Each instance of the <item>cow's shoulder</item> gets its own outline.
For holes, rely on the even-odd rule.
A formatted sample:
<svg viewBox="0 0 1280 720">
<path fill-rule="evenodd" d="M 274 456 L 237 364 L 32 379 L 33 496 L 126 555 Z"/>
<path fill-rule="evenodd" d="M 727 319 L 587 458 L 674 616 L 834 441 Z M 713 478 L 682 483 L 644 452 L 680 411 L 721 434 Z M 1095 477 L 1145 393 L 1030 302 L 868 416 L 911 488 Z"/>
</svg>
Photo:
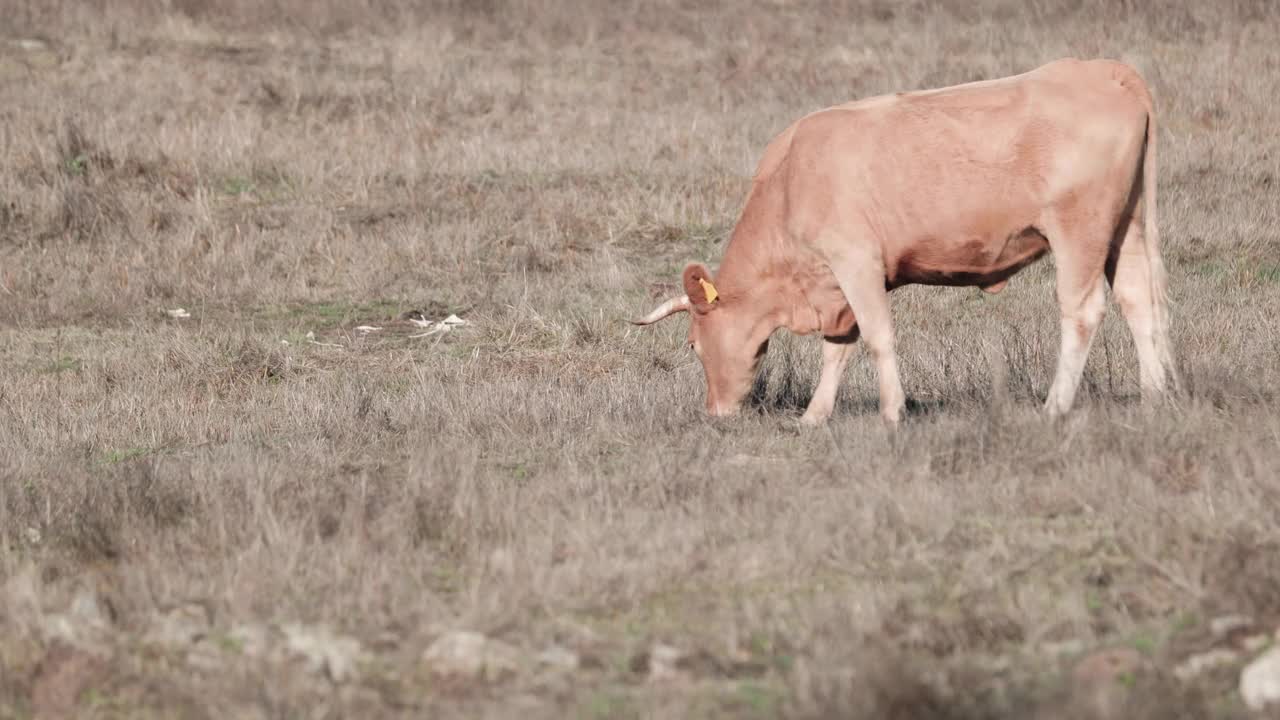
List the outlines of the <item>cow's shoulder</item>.
<svg viewBox="0 0 1280 720">
<path fill-rule="evenodd" d="M 802 139 L 807 144 L 820 143 L 833 134 L 849 128 L 860 121 L 863 126 L 900 101 L 895 93 L 868 97 L 816 110 L 805 115 L 796 120 L 774 138 L 765 149 L 753 178 L 757 182 L 762 182 L 772 176 L 797 144 L 797 139 Z"/>
</svg>

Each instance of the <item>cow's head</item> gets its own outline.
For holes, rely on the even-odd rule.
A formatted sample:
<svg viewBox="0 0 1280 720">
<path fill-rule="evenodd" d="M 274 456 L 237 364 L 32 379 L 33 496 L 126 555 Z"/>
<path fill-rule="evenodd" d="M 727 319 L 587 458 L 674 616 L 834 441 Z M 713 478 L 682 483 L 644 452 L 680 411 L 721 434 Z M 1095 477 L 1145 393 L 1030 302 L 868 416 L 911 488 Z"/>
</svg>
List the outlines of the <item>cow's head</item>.
<svg viewBox="0 0 1280 720">
<path fill-rule="evenodd" d="M 645 317 L 630 322 L 639 325 L 648 325 L 680 312 L 689 312 L 691 318 L 688 342 L 701 361 L 707 380 L 706 408 L 709 414 L 715 416 L 731 415 L 737 412 L 752 386 L 761 360 L 767 348 L 768 338 L 775 328 L 758 310 L 755 300 L 734 294 L 724 295 L 717 289 L 707 268 L 702 263 L 691 263 L 683 270 L 683 284 L 685 295 L 667 300 Z"/>
</svg>

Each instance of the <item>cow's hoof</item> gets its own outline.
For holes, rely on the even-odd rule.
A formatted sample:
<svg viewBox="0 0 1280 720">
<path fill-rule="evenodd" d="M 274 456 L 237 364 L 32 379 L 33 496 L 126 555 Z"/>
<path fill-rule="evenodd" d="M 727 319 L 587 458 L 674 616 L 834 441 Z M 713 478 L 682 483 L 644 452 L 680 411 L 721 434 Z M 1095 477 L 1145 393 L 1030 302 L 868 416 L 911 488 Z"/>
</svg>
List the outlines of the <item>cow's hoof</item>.
<svg viewBox="0 0 1280 720">
<path fill-rule="evenodd" d="M 1070 408 L 1061 407 L 1059 403 L 1053 402 L 1052 400 L 1045 403 L 1042 409 L 1043 414 L 1052 421 L 1059 421 L 1063 419 L 1068 415 Z"/>
<path fill-rule="evenodd" d="M 887 427 L 891 429 L 896 429 L 900 424 L 901 417 L 905 414 L 905 409 L 902 405 L 890 409 L 886 409 L 881 412 L 881 416 L 882 420 Z"/>
<path fill-rule="evenodd" d="M 819 427 L 825 424 L 829 418 L 829 414 L 811 414 L 807 412 L 799 418 L 798 423 L 801 427 L 810 428 Z"/>
</svg>

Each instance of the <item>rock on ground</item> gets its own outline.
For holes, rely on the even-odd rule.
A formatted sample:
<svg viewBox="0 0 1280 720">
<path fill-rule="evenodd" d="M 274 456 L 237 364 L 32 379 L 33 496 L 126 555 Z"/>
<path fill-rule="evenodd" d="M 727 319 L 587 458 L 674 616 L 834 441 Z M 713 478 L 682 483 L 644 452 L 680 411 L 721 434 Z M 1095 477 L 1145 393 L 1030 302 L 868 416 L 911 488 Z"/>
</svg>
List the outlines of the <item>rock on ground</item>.
<svg viewBox="0 0 1280 720">
<path fill-rule="evenodd" d="M 353 638 L 334 635 L 325 628 L 311 628 L 299 625 L 288 625 L 282 628 L 285 638 L 285 645 L 290 654 L 303 660 L 307 669 L 314 674 L 325 674 L 335 683 L 343 683 L 356 675 L 358 665 L 364 654 L 360 643 Z"/>
<path fill-rule="evenodd" d="M 537 656 L 537 661 L 542 665 L 561 670 L 572 671 L 578 669 L 581 662 L 576 652 L 560 646 L 556 645 L 548 648 Z"/>
<path fill-rule="evenodd" d="M 1241 674 L 1239 688 L 1242 697 L 1247 706 L 1258 712 L 1269 707 L 1280 707 L 1280 647 L 1273 647 L 1246 666 Z"/>
<path fill-rule="evenodd" d="M 1190 656 L 1173 668 L 1173 675 L 1181 681 L 1188 682 L 1214 669 L 1234 664 L 1240 657 L 1235 651 L 1224 648 L 1216 648 Z"/>
<path fill-rule="evenodd" d="M 519 652 L 511 646 L 473 631 L 452 631 L 444 634 L 429 646 L 423 654 L 422 661 L 431 673 L 438 676 L 454 679 L 493 681 L 503 680 L 515 674 L 519 666 Z"/>
<path fill-rule="evenodd" d="M 211 623 L 209 612 L 202 604 L 191 603 L 173 609 L 153 622 L 143 639 L 144 643 L 171 649 L 182 649 L 188 647 L 208 634 Z"/>
</svg>

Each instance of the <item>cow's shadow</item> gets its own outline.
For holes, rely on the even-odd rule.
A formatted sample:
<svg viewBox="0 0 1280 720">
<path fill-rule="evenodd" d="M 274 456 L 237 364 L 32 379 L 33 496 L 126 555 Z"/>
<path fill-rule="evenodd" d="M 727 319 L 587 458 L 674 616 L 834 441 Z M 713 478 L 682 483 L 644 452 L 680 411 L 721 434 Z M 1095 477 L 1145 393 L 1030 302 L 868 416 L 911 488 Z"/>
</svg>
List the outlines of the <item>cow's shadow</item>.
<svg viewBox="0 0 1280 720">
<path fill-rule="evenodd" d="M 747 406 L 755 411 L 767 414 L 784 414 L 804 411 L 813 397 L 814 384 L 799 378 L 795 372 L 761 372 L 756 377 L 746 402 Z"/>
<path fill-rule="evenodd" d="M 767 415 L 781 415 L 802 414 L 807 408 L 813 396 L 817 381 L 800 377 L 794 372 L 761 373 L 755 380 L 746 402 L 747 407 L 756 412 Z M 838 395 L 833 413 L 854 416 L 866 414 L 874 415 L 879 413 L 879 400 L 874 387 L 870 393 L 842 389 Z M 934 397 L 921 399 L 906 397 L 906 412 L 908 416 L 924 417 L 973 406 L 972 398 L 954 398 Z"/>
<path fill-rule="evenodd" d="M 816 380 L 802 377 L 792 371 L 777 371 L 770 373 L 761 373 L 754 382 L 746 402 L 747 407 L 760 414 L 784 416 L 803 414 L 813 396 Z M 1001 400 L 995 399 L 991 393 L 972 389 L 957 388 L 951 396 L 907 397 L 905 403 L 907 417 L 925 418 L 967 411 L 990 409 L 998 403 L 1014 407 L 1042 407 L 1044 400 L 1043 394 L 1026 389 L 1012 393 Z M 848 416 L 873 415 L 880 413 L 878 391 L 874 386 L 868 389 L 843 387 L 837 397 L 833 414 Z M 1079 388 L 1076 405 L 1101 404 L 1124 407 L 1140 404 L 1142 400 L 1140 393 L 1113 391 L 1087 377 Z"/>
</svg>

